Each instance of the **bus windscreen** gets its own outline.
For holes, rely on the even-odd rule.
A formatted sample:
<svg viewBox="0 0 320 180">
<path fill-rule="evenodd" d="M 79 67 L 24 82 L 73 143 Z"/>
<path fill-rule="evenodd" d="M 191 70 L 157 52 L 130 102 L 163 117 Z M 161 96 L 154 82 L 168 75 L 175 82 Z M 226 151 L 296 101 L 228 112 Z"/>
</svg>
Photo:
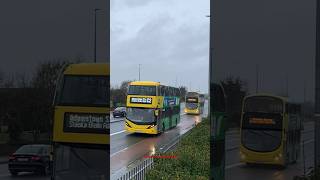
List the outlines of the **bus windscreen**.
<svg viewBox="0 0 320 180">
<path fill-rule="evenodd" d="M 141 95 L 152 96 L 156 96 L 156 86 L 142 86 L 134 85 L 130 85 L 128 91 L 128 95 Z"/>
<path fill-rule="evenodd" d="M 283 103 L 281 99 L 274 98 L 272 97 L 263 96 L 259 96 L 257 97 L 250 97 L 245 100 L 244 107 L 244 112 L 256 112 L 273 113 L 283 113 Z"/>
<path fill-rule="evenodd" d="M 80 106 L 103 107 L 107 107 L 109 104 L 108 100 L 109 88 L 109 80 L 108 76 L 85 76 L 69 75 L 65 75 L 64 77 L 62 89 L 58 99 L 58 105 L 76 106 Z"/>
</svg>

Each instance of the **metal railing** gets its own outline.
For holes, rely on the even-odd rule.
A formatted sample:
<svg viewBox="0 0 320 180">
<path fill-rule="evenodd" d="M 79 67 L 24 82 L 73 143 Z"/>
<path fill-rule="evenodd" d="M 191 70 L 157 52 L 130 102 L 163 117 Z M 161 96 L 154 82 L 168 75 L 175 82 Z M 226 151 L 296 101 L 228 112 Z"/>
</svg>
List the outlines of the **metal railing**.
<svg viewBox="0 0 320 180">
<path fill-rule="evenodd" d="M 153 167 L 154 163 L 153 158 L 148 158 L 141 161 L 141 162 L 134 167 L 130 169 L 123 174 L 115 178 L 117 180 L 144 180 L 146 179 L 146 175 L 147 171 Z"/>
</svg>

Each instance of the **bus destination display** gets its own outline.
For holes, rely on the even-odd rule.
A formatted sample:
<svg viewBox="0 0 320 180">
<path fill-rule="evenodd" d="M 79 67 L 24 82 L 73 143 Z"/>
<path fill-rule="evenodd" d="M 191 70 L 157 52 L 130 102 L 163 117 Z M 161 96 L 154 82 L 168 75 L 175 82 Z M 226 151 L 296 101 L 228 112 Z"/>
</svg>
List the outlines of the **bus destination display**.
<svg viewBox="0 0 320 180">
<path fill-rule="evenodd" d="M 131 97 L 130 100 L 131 103 L 144 104 L 152 104 L 152 98 L 148 98 L 138 97 Z"/>
<path fill-rule="evenodd" d="M 243 117 L 243 123 L 242 128 L 249 129 L 269 129 L 278 130 L 282 128 L 282 117 L 280 114 L 276 114 L 254 113 L 245 113 Z"/>
<path fill-rule="evenodd" d="M 185 101 L 192 103 L 197 103 L 198 101 L 198 99 L 196 98 L 187 98 L 187 100 Z"/>
<path fill-rule="evenodd" d="M 87 133 L 102 134 L 106 134 L 111 131 L 110 130 L 109 114 L 105 114 L 91 113 L 92 114 L 86 113 L 65 113 L 64 120 L 64 126 L 63 128 L 64 132 L 79 133 Z"/>
</svg>

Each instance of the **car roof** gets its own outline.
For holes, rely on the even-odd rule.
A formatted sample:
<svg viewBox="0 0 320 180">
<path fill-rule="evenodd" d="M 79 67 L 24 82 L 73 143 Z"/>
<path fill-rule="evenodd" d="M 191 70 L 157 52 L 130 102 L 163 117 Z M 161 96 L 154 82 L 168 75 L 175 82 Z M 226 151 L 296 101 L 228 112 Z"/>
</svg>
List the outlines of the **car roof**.
<svg viewBox="0 0 320 180">
<path fill-rule="evenodd" d="M 22 147 L 27 146 L 40 147 L 50 147 L 50 145 L 46 144 L 29 144 L 21 146 Z"/>
<path fill-rule="evenodd" d="M 121 106 L 119 107 L 115 108 L 118 109 L 122 109 L 126 107 Z"/>
</svg>

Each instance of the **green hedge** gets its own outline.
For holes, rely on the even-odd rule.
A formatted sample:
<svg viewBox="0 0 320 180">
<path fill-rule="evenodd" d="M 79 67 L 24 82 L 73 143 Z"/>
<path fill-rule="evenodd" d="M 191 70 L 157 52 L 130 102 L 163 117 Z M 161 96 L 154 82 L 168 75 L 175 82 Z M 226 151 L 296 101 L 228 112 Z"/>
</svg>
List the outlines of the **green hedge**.
<svg viewBox="0 0 320 180">
<path fill-rule="evenodd" d="M 192 179 L 209 179 L 210 169 L 210 125 L 208 119 L 203 119 L 202 123 L 200 123 L 194 128 L 193 128 L 189 134 L 183 137 L 177 149 L 171 152 L 160 154 L 160 156 L 174 156 L 177 158 L 169 159 L 155 159 L 155 164 L 154 168 L 150 170 L 147 174 L 147 179 L 179 179 L 183 180 Z"/>
</svg>

